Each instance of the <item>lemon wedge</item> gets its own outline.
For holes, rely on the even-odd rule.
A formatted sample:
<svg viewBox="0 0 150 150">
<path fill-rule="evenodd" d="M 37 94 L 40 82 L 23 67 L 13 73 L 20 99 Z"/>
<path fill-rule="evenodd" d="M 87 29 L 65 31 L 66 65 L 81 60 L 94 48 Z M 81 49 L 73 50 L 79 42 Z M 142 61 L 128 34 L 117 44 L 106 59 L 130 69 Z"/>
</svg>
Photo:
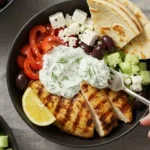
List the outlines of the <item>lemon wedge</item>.
<svg viewBox="0 0 150 150">
<path fill-rule="evenodd" d="M 36 125 L 41 126 L 47 126 L 53 123 L 56 119 L 54 116 L 47 107 L 43 104 L 39 98 L 30 87 L 28 88 L 27 88 L 23 96 L 22 101 L 23 109 L 26 115 L 30 121 Z"/>
</svg>

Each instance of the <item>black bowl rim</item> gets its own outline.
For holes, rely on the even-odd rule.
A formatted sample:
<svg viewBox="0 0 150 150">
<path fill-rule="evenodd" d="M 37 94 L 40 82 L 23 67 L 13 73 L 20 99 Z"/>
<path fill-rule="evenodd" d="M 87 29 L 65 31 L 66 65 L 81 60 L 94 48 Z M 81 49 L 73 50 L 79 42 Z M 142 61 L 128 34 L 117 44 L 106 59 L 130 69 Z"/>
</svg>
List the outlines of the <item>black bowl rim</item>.
<svg viewBox="0 0 150 150">
<path fill-rule="evenodd" d="M 7 84 L 8 89 L 10 97 L 12 101 L 15 108 L 19 115 L 29 127 L 39 135 L 44 138 L 47 139 L 47 140 L 57 144 L 70 147 L 81 148 L 87 148 L 96 147 L 104 145 L 108 143 L 110 143 L 122 137 L 128 133 L 132 130 L 139 124 L 140 120 L 136 123 L 128 130 L 119 136 L 117 136 L 117 137 L 107 141 L 100 144 L 81 145 L 77 145 L 69 144 L 57 141 L 58 140 L 53 140 L 53 139 L 48 137 L 41 133 L 33 127 L 31 127 L 29 123 L 27 123 L 26 119 L 23 118 L 20 114 L 15 104 L 15 101 L 13 99 L 13 95 L 10 91 L 11 88 L 10 87 L 8 77 L 9 68 L 10 60 L 12 54 L 12 50 L 16 41 L 18 37 L 21 33 L 22 31 L 32 20 L 43 12 L 52 7 L 58 6 L 65 3 L 70 3 L 76 1 L 74 0 L 65 0 L 67 1 L 56 3 L 58 4 L 51 5 L 37 13 L 26 22 L 22 27 L 16 36 L 12 44 L 11 49 L 7 62 L 6 72 Z M 143 117 L 147 114 L 148 110 L 149 109 L 147 109 L 143 116 L 141 117 Z"/>
<path fill-rule="evenodd" d="M 2 8 L 0 8 L 0 13 L 7 9 L 14 1 L 15 0 L 9 0 L 6 5 Z"/>
<path fill-rule="evenodd" d="M 7 123 L 1 115 L 0 114 L 0 118 L 4 124 L 4 127 L 2 128 L 4 128 L 8 131 L 9 131 L 14 141 L 13 146 L 14 144 L 17 149 L 14 150 L 18 150 L 18 145 L 15 137 L 11 129 Z M 11 144 L 11 141 L 10 142 Z"/>
</svg>

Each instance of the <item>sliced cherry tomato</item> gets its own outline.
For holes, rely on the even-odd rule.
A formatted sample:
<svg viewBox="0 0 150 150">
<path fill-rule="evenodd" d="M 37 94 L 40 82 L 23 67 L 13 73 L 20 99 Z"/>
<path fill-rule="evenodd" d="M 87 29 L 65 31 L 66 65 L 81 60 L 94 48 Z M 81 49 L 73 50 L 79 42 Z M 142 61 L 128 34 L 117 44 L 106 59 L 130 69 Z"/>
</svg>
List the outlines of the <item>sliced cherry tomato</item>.
<svg viewBox="0 0 150 150">
<path fill-rule="evenodd" d="M 24 71 L 27 76 L 31 79 L 34 80 L 38 80 L 39 78 L 39 74 L 34 72 L 30 66 L 30 64 L 28 58 L 26 58 L 24 64 Z"/>
<path fill-rule="evenodd" d="M 17 58 L 17 63 L 20 69 L 24 69 L 24 64 L 25 58 L 23 56 L 19 55 Z"/>
<path fill-rule="evenodd" d="M 32 50 L 36 57 L 37 55 L 38 58 L 42 58 L 42 53 L 41 55 L 39 48 L 38 50 L 37 39 L 37 33 L 39 32 L 43 33 L 46 32 L 46 28 L 44 26 L 40 25 L 37 26 L 32 29 L 31 28 L 30 35 L 30 43 Z"/>
<path fill-rule="evenodd" d="M 36 58 L 36 63 L 39 70 L 41 70 L 43 66 L 43 60 L 42 60 L 38 58 Z"/>
<path fill-rule="evenodd" d="M 39 70 L 36 63 L 36 60 L 35 60 L 33 55 L 31 49 L 29 49 L 27 55 L 27 57 L 31 67 L 35 70 Z"/>
<path fill-rule="evenodd" d="M 21 55 L 26 56 L 27 56 L 27 53 L 29 49 L 31 49 L 30 45 L 28 44 L 26 44 L 26 45 L 22 47 L 21 51 Z"/>
<path fill-rule="evenodd" d="M 47 53 L 50 49 L 51 51 L 55 46 L 64 45 L 63 39 L 62 41 L 59 37 L 55 36 L 48 36 L 43 40 L 42 45 L 42 50 L 45 52 L 43 53 Z"/>
</svg>

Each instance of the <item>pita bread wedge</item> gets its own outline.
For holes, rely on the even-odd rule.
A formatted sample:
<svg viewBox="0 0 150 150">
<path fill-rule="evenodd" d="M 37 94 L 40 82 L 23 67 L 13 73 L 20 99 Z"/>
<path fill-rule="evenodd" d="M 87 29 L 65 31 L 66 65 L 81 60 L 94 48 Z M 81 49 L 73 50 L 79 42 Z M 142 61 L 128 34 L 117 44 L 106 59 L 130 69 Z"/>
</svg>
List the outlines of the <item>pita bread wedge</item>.
<svg viewBox="0 0 150 150">
<path fill-rule="evenodd" d="M 142 27 L 139 21 L 131 11 L 128 7 L 124 6 L 120 1 L 121 0 L 104 0 L 107 1 L 117 6 L 125 12 L 132 20 L 136 25 L 141 32 L 143 31 Z"/>
<path fill-rule="evenodd" d="M 139 21 L 140 22 L 142 26 L 144 26 L 149 23 L 149 20 L 145 15 L 140 9 L 141 8 L 138 8 L 135 4 L 128 0 L 116 0 L 121 3 L 129 9 L 135 16 Z"/>
<path fill-rule="evenodd" d="M 123 11 L 120 8 L 113 4 L 104 0 L 87 0 L 91 14 L 93 22 L 94 22 L 94 27 L 96 31 L 100 36 L 107 35 L 111 37 L 112 37 L 115 42 L 118 49 L 120 49 L 126 45 L 135 37 L 141 33 L 137 26 L 136 25 L 130 17 Z"/>
<path fill-rule="evenodd" d="M 124 52 L 126 53 L 130 53 L 138 55 L 140 59 L 149 59 L 150 57 L 150 23 L 148 23 L 148 24 L 144 26 L 144 30 L 143 33 L 142 33 L 133 40 L 126 46 L 123 49 Z"/>
</svg>

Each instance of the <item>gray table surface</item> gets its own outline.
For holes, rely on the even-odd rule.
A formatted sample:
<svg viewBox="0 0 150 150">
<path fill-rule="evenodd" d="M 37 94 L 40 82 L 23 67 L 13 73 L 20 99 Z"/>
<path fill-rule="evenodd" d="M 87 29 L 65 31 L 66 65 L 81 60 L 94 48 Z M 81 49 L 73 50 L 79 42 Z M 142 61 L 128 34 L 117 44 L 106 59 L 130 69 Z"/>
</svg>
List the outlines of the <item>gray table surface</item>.
<svg viewBox="0 0 150 150">
<path fill-rule="evenodd" d="M 14 2 L 7 10 L 0 14 L 0 113 L 8 123 L 12 129 L 17 141 L 20 150 L 77 150 L 77 148 L 70 148 L 63 146 L 58 145 L 44 139 L 33 131 L 25 124 L 16 111 L 13 106 L 8 93 L 6 82 L 6 65 L 12 42 L 20 29 L 30 18 L 38 12 L 47 7 L 55 4 L 59 2 L 63 2 L 65 0 L 14 0 Z M 100 150 L 98 149 L 105 150 L 150 150 L 150 141 L 147 137 L 148 128 L 143 127 L 139 124 L 135 129 L 131 131 L 131 132 L 120 139 L 112 143 L 99 147 L 93 148 L 89 148 L 86 150 Z M 150 0 L 131 0 L 134 2 L 145 12 L 150 20 Z"/>
</svg>

